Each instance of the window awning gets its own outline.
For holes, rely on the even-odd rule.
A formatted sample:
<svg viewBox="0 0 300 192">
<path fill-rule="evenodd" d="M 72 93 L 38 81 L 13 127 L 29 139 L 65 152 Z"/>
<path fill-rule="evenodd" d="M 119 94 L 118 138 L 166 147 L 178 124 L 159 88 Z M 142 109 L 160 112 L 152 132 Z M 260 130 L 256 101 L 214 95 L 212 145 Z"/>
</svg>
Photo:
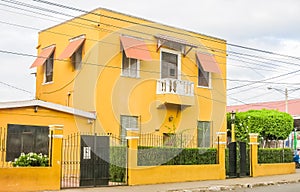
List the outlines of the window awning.
<svg viewBox="0 0 300 192">
<path fill-rule="evenodd" d="M 160 34 L 158 34 L 154 36 L 156 37 L 154 38 L 158 39 L 157 48 L 157 50 L 160 49 L 161 46 L 166 46 L 171 48 L 178 49 L 178 45 L 180 47 L 179 50 L 180 48 L 179 52 L 180 50 L 184 55 L 185 57 L 192 49 L 197 47 L 197 45 L 190 43 L 183 39 L 181 39 L 174 37 L 169 36 Z"/>
<path fill-rule="evenodd" d="M 128 58 L 132 58 L 142 60 L 148 61 L 152 60 L 150 53 L 147 47 L 147 46 L 143 40 L 141 40 L 131 37 L 126 36 L 122 36 L 120 37 L 122 48 L 125 52 L 125 53 Z"/>
<path fill-rule="evenodd" d="M 221 74 L 221 71 L 213 55 L 208 53 L 204 53 L 198 52 L 196 53 L 196 57 L 197 57 L 199 62 L 197 63 L 200 63 L 204 71 L 209 72 L 220 74 Z"/>
<path fill-rule="evenodd" d="M 32 65 L 29 67 L 32 68 L 37 67 L 43 65 L 45 62 L 51 55 L 55 49 L 55 46 L 53 45 L 48 47 L 47 47 L 43 49 Z"/>
<path fill-rule="evenodd" d="M 72 41 L 70 41 L 69 45 L 68 45 L 58 58 L 59 59 L 64 59 L 69 58 L 74 54 L 83 43 L 85 40 L 85 38 L 78 38 Z"/>
</svg>

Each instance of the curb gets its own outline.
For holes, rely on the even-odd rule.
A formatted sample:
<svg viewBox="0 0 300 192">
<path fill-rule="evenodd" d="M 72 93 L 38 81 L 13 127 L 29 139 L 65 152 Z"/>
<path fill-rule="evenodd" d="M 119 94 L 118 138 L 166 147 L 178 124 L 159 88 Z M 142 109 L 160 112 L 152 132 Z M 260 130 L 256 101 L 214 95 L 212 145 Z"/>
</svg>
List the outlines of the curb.
<svg viewBox="0 0 300 192">
<path fill-rule="evenodd" d="M 201 192 L 220 191 L 231 191 L 236 189 L 247 188 L 252 188 L 265 186 L 276 185 L 288 184 L 295 183 L 300 183 L 300 179 L 296 179 L 298 180 L 284 180 L 275 182 L 271 181 L 267 182 L 249 183 L 241 184 L 236 184 L 224 186 L 215 186 L 203 187 L 187 189 L 182 189 L 168 190 L 165 192 Z"/>
</svg>

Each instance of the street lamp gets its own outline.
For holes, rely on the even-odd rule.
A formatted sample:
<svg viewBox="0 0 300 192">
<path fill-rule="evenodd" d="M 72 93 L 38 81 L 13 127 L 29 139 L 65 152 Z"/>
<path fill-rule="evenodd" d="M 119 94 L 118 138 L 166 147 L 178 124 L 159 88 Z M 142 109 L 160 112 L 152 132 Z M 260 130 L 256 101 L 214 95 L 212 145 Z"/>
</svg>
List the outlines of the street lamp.
<svg viewBox="0 0 300 192">
<path fill-rule="evenodd" d="M 231 141 L 234 142 L 235 142 L 235 126 L 234 128 L 235 122 L 235 116 L 236 114 L 233 110 L 231 113 L 231 137 L 232 137 Z"/>
</svg>

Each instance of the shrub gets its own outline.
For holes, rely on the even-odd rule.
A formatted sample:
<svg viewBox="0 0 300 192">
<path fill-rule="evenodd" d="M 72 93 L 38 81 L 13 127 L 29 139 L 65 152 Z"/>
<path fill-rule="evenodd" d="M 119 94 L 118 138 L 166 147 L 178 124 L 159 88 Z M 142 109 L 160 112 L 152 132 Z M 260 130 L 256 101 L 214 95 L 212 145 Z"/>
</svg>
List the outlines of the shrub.
<svg viewBox="0 0 300 192">
<path fill-rule="evenodd" d="M 139 147 L 138 150 L 138 166 L 143 166 L 166 165 L 189 165 L 210 164 L 216 164 L 217 152 L 218 151 L 214 148 L 184 148 L 164 147 Z"/>
<path fill-rule="evenodd" d="M 47 155 L 33 153 L 31 152 L 27 154 L 21 153 L 21 155 L 17 158 L 15 160 L 12 164 L 14 167 L 22 167 L 45 166 L 49 166 L 49 157 L 48 159 Z"/>
<path fill-rule="evenodd" d="M 267 148 L 263 149 L 259 149 L 258 152 L 258 163 L 288 163 L 293 162 L 293 152 L 291 149 L 287 148 L 281 149 L 283 148 L 275 148 L 277 149 L 271 148 Z"/>
<path fill-rule="evenodd" d="M 110 180 L 116 182 L 123 182 L 125 181 L 126 171 L 126 165 L 127 167 L 126 161 L 127 151 L 126 146 L 115 146 L 110 148 Z"/>
</svg>

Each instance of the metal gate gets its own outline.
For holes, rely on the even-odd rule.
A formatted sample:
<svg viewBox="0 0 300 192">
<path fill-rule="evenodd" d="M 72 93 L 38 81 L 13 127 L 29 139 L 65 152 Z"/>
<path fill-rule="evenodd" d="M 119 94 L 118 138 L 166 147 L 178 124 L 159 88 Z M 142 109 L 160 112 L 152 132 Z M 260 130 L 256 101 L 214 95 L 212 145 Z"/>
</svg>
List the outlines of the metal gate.
<svg viewBox="0 0 300 192">
<path fill-rule="evenodd" d="M 244 142 L 232 142 L 228 144 L 229 154 L 229 177 L 240 177 L 249 176 L 250 174 L 250 165 L 249 150 L 247 150 L 246 143 Z"/>
<path fill-rule="evenodd" d="M 127 185 L 127 145 L 123 145 L 119 138 L 108 135 L 92 135 L 76 133 L 69 136 L 63 139 L 62 156 L 62 169 L 61 188 L 88 187 L 105 186 L 118 185 Z"/>
</svg>

